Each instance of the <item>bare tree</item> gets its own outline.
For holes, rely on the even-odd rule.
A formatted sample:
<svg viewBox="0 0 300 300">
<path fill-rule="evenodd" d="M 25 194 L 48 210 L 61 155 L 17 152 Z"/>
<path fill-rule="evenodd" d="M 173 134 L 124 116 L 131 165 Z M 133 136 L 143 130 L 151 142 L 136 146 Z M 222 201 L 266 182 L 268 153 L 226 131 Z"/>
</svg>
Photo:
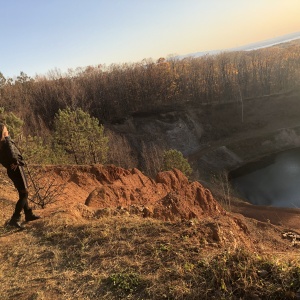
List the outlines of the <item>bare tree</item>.
<svg viewBox="0 0 300 300">
<path fill-rule="evenodd" d="M 30 191 L 30 195 L 29 201 L 30 201 L 43 209 L 48 205 L 54 203 L 58 200 L 58 197 L 63 195 L 66 186 L 66 182 L 64 183 L 58 183 L 55 179 L 48 176 L 45 171 L 41 169 L 33 171 L 27 166 L 27 171 L 29 176 L 30 182 L 29 187 Z"/>
</svg>

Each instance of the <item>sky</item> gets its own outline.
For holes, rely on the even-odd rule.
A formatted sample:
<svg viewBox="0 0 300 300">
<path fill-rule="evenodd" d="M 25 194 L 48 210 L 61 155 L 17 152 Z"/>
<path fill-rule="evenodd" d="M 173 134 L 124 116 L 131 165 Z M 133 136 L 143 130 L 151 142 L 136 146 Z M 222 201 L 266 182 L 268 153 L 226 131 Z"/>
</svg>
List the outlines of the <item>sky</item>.
<svg viewBox="0 0 300 300">
<path fill-rule="evenodd" d="M 300 0 L 155 0 L 0 0 L 0 72 L 6 77 L 14 77 L 23 72 L 32 77 L 39 75 L 45 75 L 52 70 L 58 69 L 64 72 L 78 67 L 139 62 L 144 59 L 165 57 L 198 52 L 233 48 L 295 32 L 300 32 Z"/>
</svg>

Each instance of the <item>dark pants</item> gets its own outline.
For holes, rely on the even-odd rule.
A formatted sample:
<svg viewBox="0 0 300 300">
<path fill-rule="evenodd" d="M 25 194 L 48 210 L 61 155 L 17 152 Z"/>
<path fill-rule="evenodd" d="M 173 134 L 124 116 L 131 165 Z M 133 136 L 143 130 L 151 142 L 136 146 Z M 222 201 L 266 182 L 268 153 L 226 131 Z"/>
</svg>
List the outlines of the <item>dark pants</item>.
<svg viewBox="0 0 300 300">
<path fill-rule="evenodd" d="M 7 170 L 8 177 L 12 180 L 14 185 L 18 191 L 19 195 L 19 199 L 17 203 L 16 204 L 15 211 L 13 217 L 13 218 L 18 219 L 20 218 L 22 210 L 24 210 L 25 215 L 30 211 L 28 203 L 28 186 L 26 176 L 24 170 L 22 166 L 18 166 L 15 171 L 9 168 Z"/>
</svg>

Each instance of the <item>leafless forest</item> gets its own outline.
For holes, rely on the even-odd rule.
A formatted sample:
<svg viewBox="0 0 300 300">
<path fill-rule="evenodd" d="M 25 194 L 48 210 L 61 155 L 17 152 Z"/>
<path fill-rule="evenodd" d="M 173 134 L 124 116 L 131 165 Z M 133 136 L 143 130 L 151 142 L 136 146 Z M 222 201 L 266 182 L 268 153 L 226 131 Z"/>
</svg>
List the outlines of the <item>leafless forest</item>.
<svg viewBox="0 0 300 300">
<path fill-rule="evenodd" d="M 300 80 L 300 42 L 291 42 L 280 46 L 251 51 L 222 53 L 218 55 L 184 59 L 172 58 L 161 58 L 156 61 L 150 59 L 130 64 L 113 64 L 109 66 L 101 65 L 69 70 L 67 74 L 63 74 L 60 70 L 49 71 L 46 75 L 31 78 L 23 72 L 14 80 L 0 73 L 0 107 L 4 107 L 5 111 L 12 111 L 25 121 L 26 127 L 33 135 L 42 135 L 44 130 L 51 130 L 54 116 L 59 109 L 70 107 L 74 109 L 79 107 L 96 117 L 103 124 L 119 122 L 133 115 L 159 111 L 170 107 L 174 108 L 183 106 L 187 104 L 198 105 L 219 102 L 225 103 L 265 95 L 287 91 L 299 84 Z"/>
</svg>

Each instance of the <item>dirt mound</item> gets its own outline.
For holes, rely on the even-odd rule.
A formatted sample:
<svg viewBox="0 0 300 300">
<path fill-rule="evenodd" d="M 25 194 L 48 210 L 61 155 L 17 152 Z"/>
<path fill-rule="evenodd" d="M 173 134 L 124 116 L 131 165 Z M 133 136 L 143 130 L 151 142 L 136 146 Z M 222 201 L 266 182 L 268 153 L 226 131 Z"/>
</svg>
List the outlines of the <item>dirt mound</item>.
<svg viewBox="0 0 300 300">
<path fill-rule="evenodd" d="M 200 218 L 204 215 L 208 215 L 212 216 L 224 213 L 223 209 L 213 197 L 210 191 L 206 189 L 198 182 L 189 183 L 188 179 L 177 169 L 170 171 L 158 173 L 156 180 L 152 180 L 137 169 L 128 170 L 111 165 L 109 166 L 92 166 L 89 172 L 94 178 L 96 186 L 86 199 L 85 203 L 87 206 L 99 209 L 114 209 L 122 207 L 130 211 L 145 217 L 152 217 L 164 220 L 170 220 Z M 73 176 L 72 179 L 81 184 L 85 184 L 82 176 Z"/>
<path fill-rule="evenodd" d="M 173 221 L 174 220 L 189 220 L 194 218 L 199 219 L 205 216 L 217 216 L 227 214 L 221 206 L 214 198 L 209 190 L 205 188 L 198 182 L 189 182 L 188 178 L 180 171 L 176 169 L 169 171 L 158 173 L 155 180 L 149 177 L 145 176 L 142 172 L 135 168 L 128 170 L 113 165 L 67 166 L 45 166 L 42 168 L 44 173 L 43 177 L 53 182 L 56 186 L 65 185 L 64 193 L 58 196 L 57 202 L 61 204 L 64 203 L 64 208 L 71 208 L 78 205 L 85 206 L 86 211 L 95 211 L 99 215 L 104 214 L 108 211 L 122 210 L 145 217 L 151 217 L 163 220 Z"/>
<path fill-rule="evenodd" d="M 51 217 L 63 214 L 69 222 L 79 222 L 81 217 L 88 218 L 98 218 L 122 215 L 129 216 L 149 217 L 165 221 L 175 221 L 190 222 L 192 232 L 198 226 L 198 233 L 202 232 L 206 243 L 222 246 L 229 245 L 241 245 L 252 248 L 252 244 L 248 229 L 241 217 L 233 216 L 227 213 L 212 195 L 210 191 L 202 186 L 199 182 L 189 182 L 188 178 L 180 171 L 176 169 L 158 173 L 155 180 L 151 179 L 135 168 L 129 170 L 114 166 L 92 165 L 94 166 L 60 167 L 49 167 L 46 171 L 48 176 L 52 178 L 56 177 L 57 181 L 67 182 L 66 193 L 60 200 L 60 205 L 64 203 L 62 208 L 52 210 Z"/>
</svg>

